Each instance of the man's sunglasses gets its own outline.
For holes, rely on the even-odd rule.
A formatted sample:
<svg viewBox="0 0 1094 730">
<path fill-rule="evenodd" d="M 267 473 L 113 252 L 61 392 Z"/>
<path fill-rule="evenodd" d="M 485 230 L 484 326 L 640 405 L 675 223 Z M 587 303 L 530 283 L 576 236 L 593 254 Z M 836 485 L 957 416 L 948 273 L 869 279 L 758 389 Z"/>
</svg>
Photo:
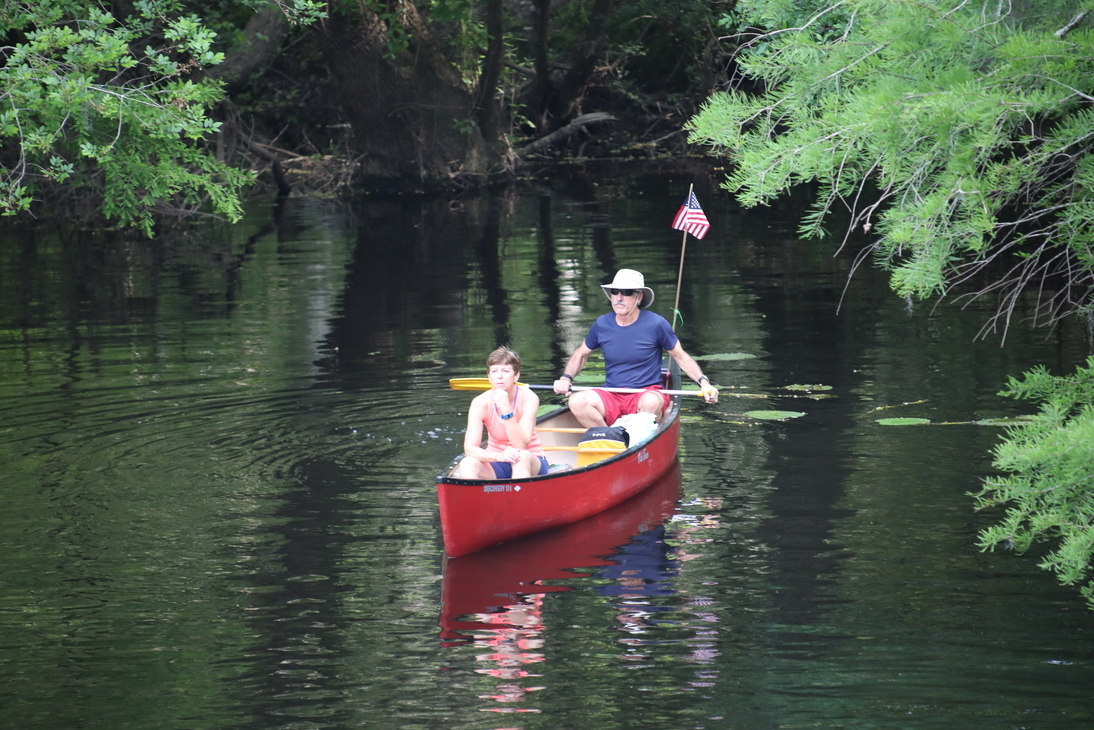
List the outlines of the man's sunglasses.
<svg viewBox="0 0 1094 730">
<path fill-rule="evenodd" d="M 623 296 L 628 297 L 635 295 L 637 291 L 633 289 L 609 289 L 610 295 L 614 296 L 622 294 Z"/>
</svg>

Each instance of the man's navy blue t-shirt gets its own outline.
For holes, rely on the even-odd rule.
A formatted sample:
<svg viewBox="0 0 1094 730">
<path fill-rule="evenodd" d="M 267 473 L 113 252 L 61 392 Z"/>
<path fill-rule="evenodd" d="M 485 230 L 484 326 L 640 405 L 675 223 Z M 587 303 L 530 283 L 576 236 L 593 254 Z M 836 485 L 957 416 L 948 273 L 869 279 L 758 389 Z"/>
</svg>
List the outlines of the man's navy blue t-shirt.
<svg viewBox="0 0 1094 730">
<path fill-rule="evenodd" d="M 667 320 L 659 315 L 645 310 L 639 310 L 639 319 L 629 326 L 623 327 L 617 324 L 615 313 L 608 313 L 596 318 L 585 339 L 585 346 L 594 350 L 598 348 L 602 350 L 606 366 L 605 386 L 639 388 L 662 384 L 662 351 L 677 347 L 678 339 Z"/>
</svg>

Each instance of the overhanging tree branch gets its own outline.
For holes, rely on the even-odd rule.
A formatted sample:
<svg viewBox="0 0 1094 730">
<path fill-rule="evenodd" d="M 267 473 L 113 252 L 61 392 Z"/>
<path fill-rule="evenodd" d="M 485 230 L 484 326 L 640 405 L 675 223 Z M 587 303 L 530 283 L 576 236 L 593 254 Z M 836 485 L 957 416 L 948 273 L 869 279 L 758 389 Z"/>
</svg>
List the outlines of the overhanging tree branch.
<svg viewBox="0 0 1094 730">
<path fill-rule="evenodd" d="M 596 112 L 583 115 L 576 118 L 564 127 L 540 138 L 519 149 L 516 154 L 519 158 L 524 159 L 546 148 L 560 143 L 580 131 L 589 124 L 611 121 L 616 119 L 613 115 L 602 112 Z"/>
</svg>

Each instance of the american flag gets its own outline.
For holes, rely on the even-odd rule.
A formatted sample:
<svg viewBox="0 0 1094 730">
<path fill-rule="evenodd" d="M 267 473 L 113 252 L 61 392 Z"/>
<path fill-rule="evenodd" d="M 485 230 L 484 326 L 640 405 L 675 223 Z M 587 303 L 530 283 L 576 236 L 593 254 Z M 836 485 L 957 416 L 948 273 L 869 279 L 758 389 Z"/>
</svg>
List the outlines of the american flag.
<svg viewBox="0 0 1094 730">
<path fill-rule="evenodd" d="M 676 214 L 672 224 L 673 229 L 686 231 L 698 239 L 702 239 L 711 227 L 693 191 Z"/>
</svg>

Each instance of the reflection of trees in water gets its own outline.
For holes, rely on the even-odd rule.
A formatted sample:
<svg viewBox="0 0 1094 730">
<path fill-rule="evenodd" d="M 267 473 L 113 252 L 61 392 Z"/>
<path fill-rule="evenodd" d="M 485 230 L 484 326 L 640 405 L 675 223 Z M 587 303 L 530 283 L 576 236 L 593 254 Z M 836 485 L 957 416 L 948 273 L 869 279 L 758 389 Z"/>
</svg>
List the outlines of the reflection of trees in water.
<svg viewBox="0 0 1094 730">
<path fill-rule="evenodd" d="M 790 429 L 779 427 L 764 428 L 763 437 L 766 448 L 766 472 L 770 473 L 765 501 L 767 517 L 758 524 L 755 535 L 764 545 L 773 610 L 778 613 L 778 622 L 786 626 L 819 624 L 827 608 L 827 597 L 847 555 L 833 537 L 835 523 L 852 514 L 839 506 L 851 471 L 848 462 L 847 434 L 854 428 L 853 417 L 837 398 L 810 401 L 807 417 Z M 792 257 L 769 261 L 749 260 L 756 283 L 751 285 L 756 311 L 763 315 L 768 331 L 763 344 L 766 364 L 783 382 L 820 383 L 832 386 L 835 392 L 851 392 L 861 384 L 852 353 L 872 339 L 872 329 L 863 326 L 850 312 L 837 312 L 833 302 L 839 302 L 842 280 L 837 272 L 827 287 L 807 286 L 797 274 Z"/>
</svg>

